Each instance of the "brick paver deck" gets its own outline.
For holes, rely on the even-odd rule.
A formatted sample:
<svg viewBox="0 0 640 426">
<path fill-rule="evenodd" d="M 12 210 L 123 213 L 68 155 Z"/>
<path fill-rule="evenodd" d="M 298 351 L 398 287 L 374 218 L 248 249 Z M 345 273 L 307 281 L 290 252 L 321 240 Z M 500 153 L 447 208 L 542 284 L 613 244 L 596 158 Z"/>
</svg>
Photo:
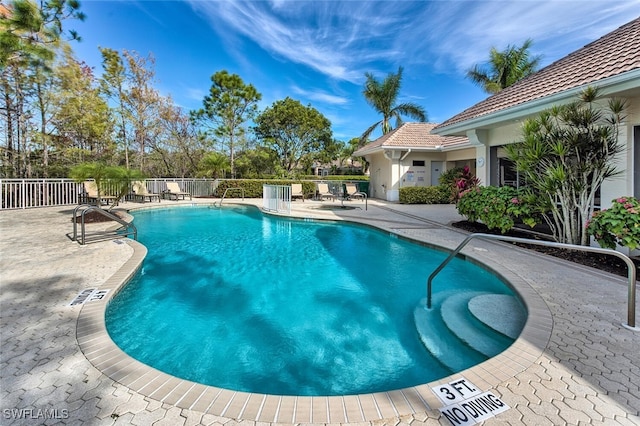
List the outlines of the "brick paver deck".
<svg viewBox="0 0 640 426">
<path fill-rule="evenodd" d="M 207 387 L 175 379 L 132 360 L 105 337 L 102 313 L 106 302 L 90 302 L 82 306 L 68 306 L 77 293 L 86 288 L 110 289 L 109 295 L 137 268 L 146 251 L 135 241 L 125 244 L 109 241 L 82 246 L 69 240 L 71 207 L 0 212 L 0 325 L 1 329 L 0 384 L 0 424 L 131 424 L 138 425 L 255 424 L 450 424 L 438 411 L 440 404 L 430 389 L 433 384 L 382 394 L 326 398 L 299 398 L 246 394 Z M 462 253 L 483 262 L 509 280 L 523 296 L 531 315 L 522 335 L 510 349 L 490 360 L 449 378 L 465 377 L 485 391 L 492 391 L 511 407 L 483 424 L 545 425 L 575 424 L 640 425 L 640 332 L 625 328 L 627 287 L 624 279 L 503 244 L 478 241 L 470 244 Z M 466 235 L 443 225 L 458 218 L 452 206 L 405 206 L 369 200 L 369 209 L 324 211 L 315 208 L 321 203 L 295 202 L 294 216 L 355 220 L 432 244 L 453 249 Z M 165 201 L 162 206 L 192 203 Z M 122 207 L 140 207 L 133 203 Z"/>
</svg>

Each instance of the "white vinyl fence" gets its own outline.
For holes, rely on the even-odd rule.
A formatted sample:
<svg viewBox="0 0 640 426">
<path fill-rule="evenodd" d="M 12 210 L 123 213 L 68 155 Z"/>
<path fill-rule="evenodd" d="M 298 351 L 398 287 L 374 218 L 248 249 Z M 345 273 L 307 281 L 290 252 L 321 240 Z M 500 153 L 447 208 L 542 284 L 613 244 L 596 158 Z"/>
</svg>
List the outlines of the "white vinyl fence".
<svg viewBox="0 0 640 426">
<path fill-rule="evenodd" d="M 78 204 L 84 189 L 82 183 L 77 183 L 70 179 L 0 179 L 0 210 L 17 209 L 71 205 Z M 164 178 L 160 179 L 146 179 L 145 183 L 149 191 L 155 193 L 161 193 L 166 190 L 166 181 L 178 182 L 183 191 L 191 193 L 193 197 L 203 197 L 212 196 L 218 185 L 218 180 L 210 179 Z"/>
<path fill-rule="evenodd" d="M 83 190 L 83 186 L 69 179 L 0 179 L 1 198 L 0 203 L 0 209 L 22 209 L 40 207 L 69 205 L 78 204 L 79 198 Z"/>
</svg>

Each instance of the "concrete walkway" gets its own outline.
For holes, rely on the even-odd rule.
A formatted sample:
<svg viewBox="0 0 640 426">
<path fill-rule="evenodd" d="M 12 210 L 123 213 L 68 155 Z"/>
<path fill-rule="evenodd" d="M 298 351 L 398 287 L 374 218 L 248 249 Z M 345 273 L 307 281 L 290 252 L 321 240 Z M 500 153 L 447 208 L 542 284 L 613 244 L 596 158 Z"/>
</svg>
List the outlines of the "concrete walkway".
<svg viewBox="0 0 640 426">
<path fill-rule="evenodd" d="M 403 391 L 357 397 L 354 412 L 347 397 L 337 401 L 343 412 L 329 410 L 337 400 L 328 401 L 322 413 L 312 404 L 309 416 L 283 417 L 284 399 L 279 399 L 276 411 L 268 416 L 264 397 L 259 410 L 249 410 L 253 398 L 249 396 L 235 415 L 224 416 L 237 400 L 230 400 L 225 411 L 213 411 L 214 404 L 186 404 L 174 397 L 181 385 L 174 384 L 162 398 L 158 392 L 126 385 L 96 361 L 96 355 L 85 355 L 87 327 L 78 323 L 101 303 L 72 306 L 68 305 L 83 288 L 109 288 L 112 282 L 123 281 L 143 256 L 144 248 L 133 242 L 108 241 L 81 246 L 69 240 L 71 207 L 0 212 L 0 317 L 1 336 L 0 379 L 0 424 L 43 424 L 132 424 L 136 425 L 259 424 L 451 424 L 438 410 L 441 405 L 430 387 L 464 377 L 485 391 L 491 391 L 511 408 L 486 420 L 483 424 L 542 425 L 581 424 L 640 425 L 640 333 L 621 326 L 626 322 L 627 283 L 624 279 L 501 243 L 473 242 L 462 253 L 487 265 L 509 280 L 524 297 L 531 316 L 520 339 L 506 352 L 473 368 L 434 383 Z M 341 203 L 296 202 L 292 215 L 307 218 L 358 221 L 433 245 L 454 248 L 466 235 L 445 225 L 459 219 L 453 206 L 421 206 L 392 204 L 369 200 L 368 208 L 326 210 L 319 207 Z M 162 201 L 161 207 L 193 202 Z M 136 208 L 142 205 L 131 203 L 122 208 Z M 347 205 L 364 207 L 358 200 Z M 366 414 L 369 399 L 373 414 Z M 204 391 L 197 401 L 203 401 L 208 394 Z"/>
</svg>

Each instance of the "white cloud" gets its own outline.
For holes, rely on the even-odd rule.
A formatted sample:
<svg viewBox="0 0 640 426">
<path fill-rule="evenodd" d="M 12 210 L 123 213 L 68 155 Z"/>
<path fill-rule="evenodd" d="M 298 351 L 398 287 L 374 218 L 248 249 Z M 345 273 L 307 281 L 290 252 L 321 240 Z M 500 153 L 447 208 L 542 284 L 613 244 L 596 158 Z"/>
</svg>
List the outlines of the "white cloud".
<svg viewBox="0 0 640 426">
<path fill-rule="evenodd" d="M 483 0 L 437 1 L 289 1 L 285 0 L 257 1 L 209 1 L 189 0 L 192 8 L 205 16 L 221 37 L 225 38 L 227 48 L 240 50 L 242 46 L 237 37 L 242 34 L 271 55 L 284 61 L 304 65 L 332 79 L 361 84 L 367 71 L 386 73 L 399 65 L 430 64 L 441 72 L 452 71 L 459 74 L 475 64 L 485 62 L 490 47 L 503 48 L 510 44 L 520 44 L 528 38 L 534 39 L 533 54 L 543 54 L 543 63 L 549 63 L 623 24 L 636 16 L 640 0 L 526 0 L 504 1 Z"/>
<path fill-rule="evenodd" d="M 532 1 L 521 0 L 508 2 L 498 1 L 459 2 L 449 3 L 440 2 L 434 5 L 430 28 L 424 33 L 425 45 L 433 52 L 434 62 L 442 69 L 453 68 L 460 72 L 478 63 L 486 61 L 490 48 L 494 46 L 499 50 L 510 44 L 519 45 L 530 37 L 534 42 L 532 53 L 543 55 L 543 63 L 547 64 L 577 49 L 634 18 L 640 4 L 640 0 L 626 1 L 613 0 L 607 1 L 582 0 L 578 1 L 549 0 Z"/>
<path fill-rule="evenodd" d="M 370 68 L 372 61 L 399 59 L 401 52 L 395 46 L 396 31 L 409 23 L 408 17 L 400 12 L 407 9 L 402 2 L 339 2 L 335 1 L 293 2 L 281 1 L 272 3 L 260 2 L 214 2 L 192 1 L 191 6 L 197 11 L 205 15 L 221 37 L 230 38 L 227 46 L 238 45 L 234 34 L 241 34 L 259 45 L 266 51 L 287 61 L 305 65 L 333 79 L 358 83 L 362 81 L 364 72 Z"/>
</svg>

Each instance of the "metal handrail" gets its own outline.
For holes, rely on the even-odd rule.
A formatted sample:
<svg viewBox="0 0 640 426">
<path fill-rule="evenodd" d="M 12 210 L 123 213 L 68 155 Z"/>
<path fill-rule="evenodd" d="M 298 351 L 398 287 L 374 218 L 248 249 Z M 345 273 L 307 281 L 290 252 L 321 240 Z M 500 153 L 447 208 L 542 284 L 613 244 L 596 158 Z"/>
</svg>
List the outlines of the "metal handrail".
<svg viewBox="0 0 640 426">
<path fill-rule="evenodd" d="M 478 233 L 470 234 L 462 243 L 460 243 L 457 247 L 430 275 L 427 282 L 427 309 L 431 309 L 432 301 L 432 281 L 437 274 L 457 255 L 468 242 L 475 238 L 489 240 L 496 240 L 522 243 L 552 247 L 570 249 L 616 256 L 624 261 L 628 268 L 628 300 L 627 325 L 623 324 L 626 328 L 636 329 L 635 324 L 636 269 L 635 265 L 631 259 L 623 253 L 610 249 L 553 242 L 498 235 Z"/>
<path fill-rule="evenodd" d="M 368 200 L 367 194 L 364 192 L 357 191 L 357 192 L 341 197 L 341 206 L 344 207 L 344 200 L 347 199 L 351 199 L 349 198 L 360 196 L 364 198 L 365 206 L 365 210 L 368 210 L 368 203 L 367 198 Z"/>
<path fill-rule="evenodd" d="M 132 232 L 127 232 L 125 235 L 129 235 L 132 233 L 134 240 L 137 240 L 137 229 L 133 223 L 127 222 L 115 215 L 96 206 L 86 204 L 82 204 L 74 208 L 73 215 L 73 232 L 72 241 L 78 241 L 77 226 L 77 213 L 79 209 L 83 208 L 81 215 L 81 238 L 79 242 L 83 246 L 86 241 L 85 218 L 85 214 L 91 211 L 95 211 L 108 218 L 119 223 L 126 229 L 132 228 Z"/>
<path fill-rule="evenodd" d="M 245 193 L 244 188 L 240 187 L 235 187 L 233 188 L 226 188 L 220 201 L 219 206 L 222 206 L 222 202 L 223 202 L 229 190 L 241 190 L 242 194 L 242 199 L 244 202 Z"/>
</svg>

